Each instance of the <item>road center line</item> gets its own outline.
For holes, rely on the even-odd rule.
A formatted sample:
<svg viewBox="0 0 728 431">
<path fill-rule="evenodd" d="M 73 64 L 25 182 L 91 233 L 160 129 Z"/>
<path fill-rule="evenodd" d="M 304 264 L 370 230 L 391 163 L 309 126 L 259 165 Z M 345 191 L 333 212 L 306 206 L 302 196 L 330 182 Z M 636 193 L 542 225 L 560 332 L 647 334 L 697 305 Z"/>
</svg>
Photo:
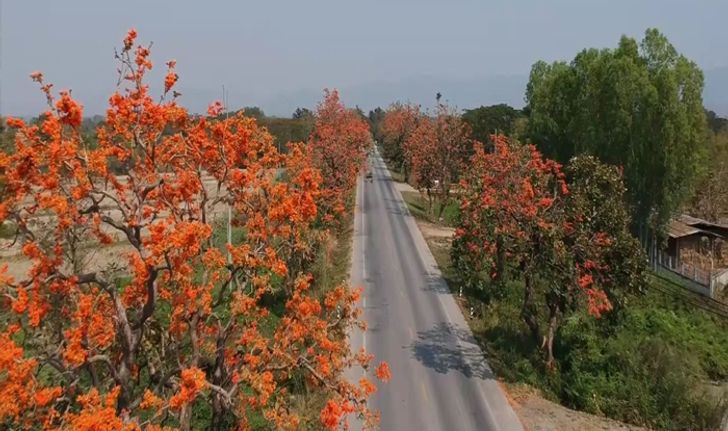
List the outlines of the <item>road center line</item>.
<svg viewBox="0 0 728 431">
<path fill-rule="evenodd" d="M 429 397 L 428 392 L 426 386 L 424 382 L 421 382 L 421 387 L 423 395 L 424 398 L 427 403 L 429 403 Z"/>
</svg>

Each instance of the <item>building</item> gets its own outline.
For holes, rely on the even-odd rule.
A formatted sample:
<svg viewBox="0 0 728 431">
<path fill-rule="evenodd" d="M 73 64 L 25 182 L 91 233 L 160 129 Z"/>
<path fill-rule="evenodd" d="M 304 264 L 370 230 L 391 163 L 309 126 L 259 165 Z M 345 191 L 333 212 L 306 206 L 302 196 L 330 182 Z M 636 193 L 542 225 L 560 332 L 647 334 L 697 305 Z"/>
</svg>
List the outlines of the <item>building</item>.
<svg viewBox="0 0 728 431">
<path fill-rule="evenodd" d="M 699 254 L 707 256 L 711 256 L 715 259 L 721 260 L 722 256 L 722 247 L 723 243 L 728 236 L 728 226 L 714 223 L 701 219 L 686 215 L 682 215 L 672 220 L 668 226 L 667 231 L 668 240 L 666 252 L 668 256 L 677 261 L 683 260 L 690 255 Z"/>
<path fill-rule="evenodd" d="M 688 287 L 707 296 L 714 296 L 716 289 L 722 289 L 728 282 L 728 249 L 725 243 L 728 239 L 728 225 L 711 222 L 686 215 L 682 215 L 672 219 L 667 228 L 667 248 L 656 256 L 655 263 L 663 268 L 678 274 L 689 281 Z"/>
</svg>

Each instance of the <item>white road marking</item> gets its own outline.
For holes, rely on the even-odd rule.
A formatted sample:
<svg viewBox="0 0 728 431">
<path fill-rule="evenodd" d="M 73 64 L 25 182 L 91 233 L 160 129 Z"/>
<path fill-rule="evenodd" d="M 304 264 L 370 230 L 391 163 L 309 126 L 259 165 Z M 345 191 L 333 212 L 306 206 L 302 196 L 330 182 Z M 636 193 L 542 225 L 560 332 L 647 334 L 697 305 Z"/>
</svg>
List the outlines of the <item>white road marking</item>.
<svg viewBox="0 0 728 431">
<path fill-rule="evenodd" d="M 425 401 L 429 403 L 429 399 L 428 392 L 426 386 L 424 382 L 423 383 L 422 381 L 421 386 L 422 391 Z"/>
</svg>

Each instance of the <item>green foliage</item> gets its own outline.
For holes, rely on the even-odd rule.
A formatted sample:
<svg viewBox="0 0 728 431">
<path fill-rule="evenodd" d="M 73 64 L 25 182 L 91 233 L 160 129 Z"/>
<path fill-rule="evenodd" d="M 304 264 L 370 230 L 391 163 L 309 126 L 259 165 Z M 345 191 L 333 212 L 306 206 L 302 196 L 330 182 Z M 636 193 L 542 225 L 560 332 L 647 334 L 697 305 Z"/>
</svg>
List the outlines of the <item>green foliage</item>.
<svg viewBox="0 0 728 431">
<path fill-rule="evenodd" d="M 410 212 L 414 217 L 433 222 L 438 222 L 444 225 L 453 227 L 459 223 L 460 215 L 460 206 L 459 202 L 453 200 L 448 202 L 441 210 L 439 201 L 434 201 L 432 209 L 428 211 L 429 202 L 420 192 L 406 192 L 402 192 L 403 198 L 408 206 Z M 442 220 L 435 220 L 431 214 L 441 214 Z"/>
<path fill-rule="evenodd" d="M 646 284 L 645 256 L 638 242 L 629 232 L 630 218 L 624 203 L 625 187 L 619 170 L 613 166 L 607 165 L 590 156 L 580 156 L 572 159 L 565 170 L 569 180 L 569 192 L 565 204 L 569 219 L 574 227 L 574 234 L 570 235 L 573 239 L 567 241 L 567 248 L 571 248 L 577 257 L 576 262 L 595 261 L 604 266 L 604 270 L 594 273 L 597 284 L 605 290 L 613 307 L 620 307 L 625 301 L 625 295 L 640 292 Z M 607 234 L 609 244 L 599 244 L 599 234 Z"/>
<path fill-rule="evenodd" d="M 238 112 L 242 111 L 246 117 L 256 118 L 254 119 L 259 120 L 260 120 L 266 117 L 264 111 L 260 108 L 256 106 L 251 106 L 253 107 L 245 107 L 243 108 L 239 111 Z"/>
<path fill-rule="evenodd" d="M 567 405 L 593 413 L 603 414 L 620 420 L 661 429 L 678 430 L 715 429 L 721 418 L 722 408 L 726 406 L 708 395 L 701 389 L 706 379 L 725 379 L 728 362 L 728 335 L 725 324 L 714 320 L 708 315 L 693 309 L 684 309 L 681 305 L 655 293 L 638 299 L 613 322 L 597 322 L 585 316 L 577 316 L 564 325 L 561 343 L 559 347 L 562 382 L 560 396 Z"/>
<path fill-rule="evenodd" d="M 472 137 L 480 142 L 485 143 L 489 142 L 491 134 L 503 134 L 507 136 L 513 136 L 517 126 L 517 120 L 523 117 L 523 112 L 513 108 L 506 104 L 499 104 L 486 107 L 482 106 L 478 108 L 465 110 L 461 118 L 470 126 Z"/>
<path fill-rule="evenodd" d="M 708 127 L 713 133 L 728 132 L 728 119 L 721 117 L 713 111 L 706 110 L 706 118 Z"/>
<path fill-rule="evenodd" d="M 295 119 L 301 120 L 302 119 L 314 120 L 315 116 L 314 112 L 306 108 L 300 108 L 300 107 L 296 109 L 292 115 L 292 118 Z"/>
<path fill-rule="evenodd" d="M 285 152 L 286 146 L 289 142 L 305 142 L 308 138 L 313 130 L 313 117 L 309 118 L 305 117 L 292 119 L 275 117 L 265 117 L 259 120 L 259 124 L 265 127 L 274 138 L 277 146 L 281 151 Z"/>
<path fill-rule="evenodd" d="M 379 142 L 383 139 L 382 126 L 386 115 L 386 111 L 380 107 L 376 107 L 378 108 L 369 111 L 368 116 L 368 120 L 371 132 L 375 141 Z"/>
<path fill-rule="evenodd" d="M 533 339 L 524 335 L 525 323 L 512 317 L 519 314 L 523 284 L 517 280 L 505 284 L 500 299 L 484 307 L 480 316 L 470 321 L 474 333 L 484 347 L 496 374 L 507 381 L 525 383 L 541 389 L 545 395 L 569 407 L 631 423 L 663 430 L 714 430 L 726 406 L 724 402 L 706 394 L 703 388 L 708 380 L 725 380 L 728 363 L 728 325 L 708 314 L 655 291 L 639 297 L 631 296 L 629 306 L 610 318 L 597 320 L 582 311 L 567 318 L 561 328 L 559 340 L 555 347 L 556 368 L 546 371 Z"/>
<path fill-rule="evenodd" d="M 0 239 L 11 239 L 15 237 L 16 231 L 17 229 L 14 223 L 6 221 L 0 225 Z"/>
<path fill-rule="evenodd" d="M 616 49 L 590 49 L 580 52 L 570 64 L 559 62 L 549 65 L 540 61 L 533 66 L 526 96 L 530 112 L 528 135 L 547 155 L 565 164 L 572 156 L 585 153 L 596 156 L 604 162 L 623 167 L 633 221 L 636 228 L 651 226 L 660 230 L 693 190 L 695 173 L 701 166 L 705 133 L 705 115 L 702 104 L 703 74 L 695 64 L 677 52 L 664 36 L 650 28 L 639 46 L 635 40 L 624 36 Z"/>
<path fill-rule="evenodd" d="M 257 107 L 245 107 L 236 112 L 242 111 L 246 116 L 255 118 L 258 124 L 266 129 L 273 137 L 278 150 L 285 153 L 287 144 L 291 142 L 306 142 L 313 130 L 315 118 L 312 112 L 305 108 L 298 108 L 293 114 L 291 118 L 267 116 L 261 108 Z M 221 115 L 223 118 L 226 114 Z"/>
</svg>

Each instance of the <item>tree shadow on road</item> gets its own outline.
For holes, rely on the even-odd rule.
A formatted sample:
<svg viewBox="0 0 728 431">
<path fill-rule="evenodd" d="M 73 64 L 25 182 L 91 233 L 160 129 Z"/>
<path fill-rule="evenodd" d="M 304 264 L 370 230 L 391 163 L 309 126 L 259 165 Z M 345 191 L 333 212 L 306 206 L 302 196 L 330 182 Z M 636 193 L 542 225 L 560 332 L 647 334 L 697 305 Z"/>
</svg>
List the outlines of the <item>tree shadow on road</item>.
<svg viewBox="0 0 728 431">
<path fill-rule="evenodd" d="M 450 295 L 451 293 L 450 289 L 446 281 L 442 275 L 427 274 L 427 284 L 423 288 L 424 290 L 433 292 L 439 294 L 443 294 Z"/>
<path fill-rule="evenodd" d="M 487 365 L 485 358 L 475 339 L 469 331 L 446 322 L 440 322 L 430 330 L 418 332 L 418 338 L 411 346 L 412 354 L 419 362 L 441 374 L 446 374 L 452 371 L 459 372 L 468 378 L 489 379 L 495 378 L 493 373 Z"/>
<path fill-rule="evenodd" d="M 400 201 L 396 199 L 384 198 L 385 206 L 386 210 L 391 214 L 399 216 L 408 216 L 409 212 L 406 208 L 402 207 Z"/>
</svg>

